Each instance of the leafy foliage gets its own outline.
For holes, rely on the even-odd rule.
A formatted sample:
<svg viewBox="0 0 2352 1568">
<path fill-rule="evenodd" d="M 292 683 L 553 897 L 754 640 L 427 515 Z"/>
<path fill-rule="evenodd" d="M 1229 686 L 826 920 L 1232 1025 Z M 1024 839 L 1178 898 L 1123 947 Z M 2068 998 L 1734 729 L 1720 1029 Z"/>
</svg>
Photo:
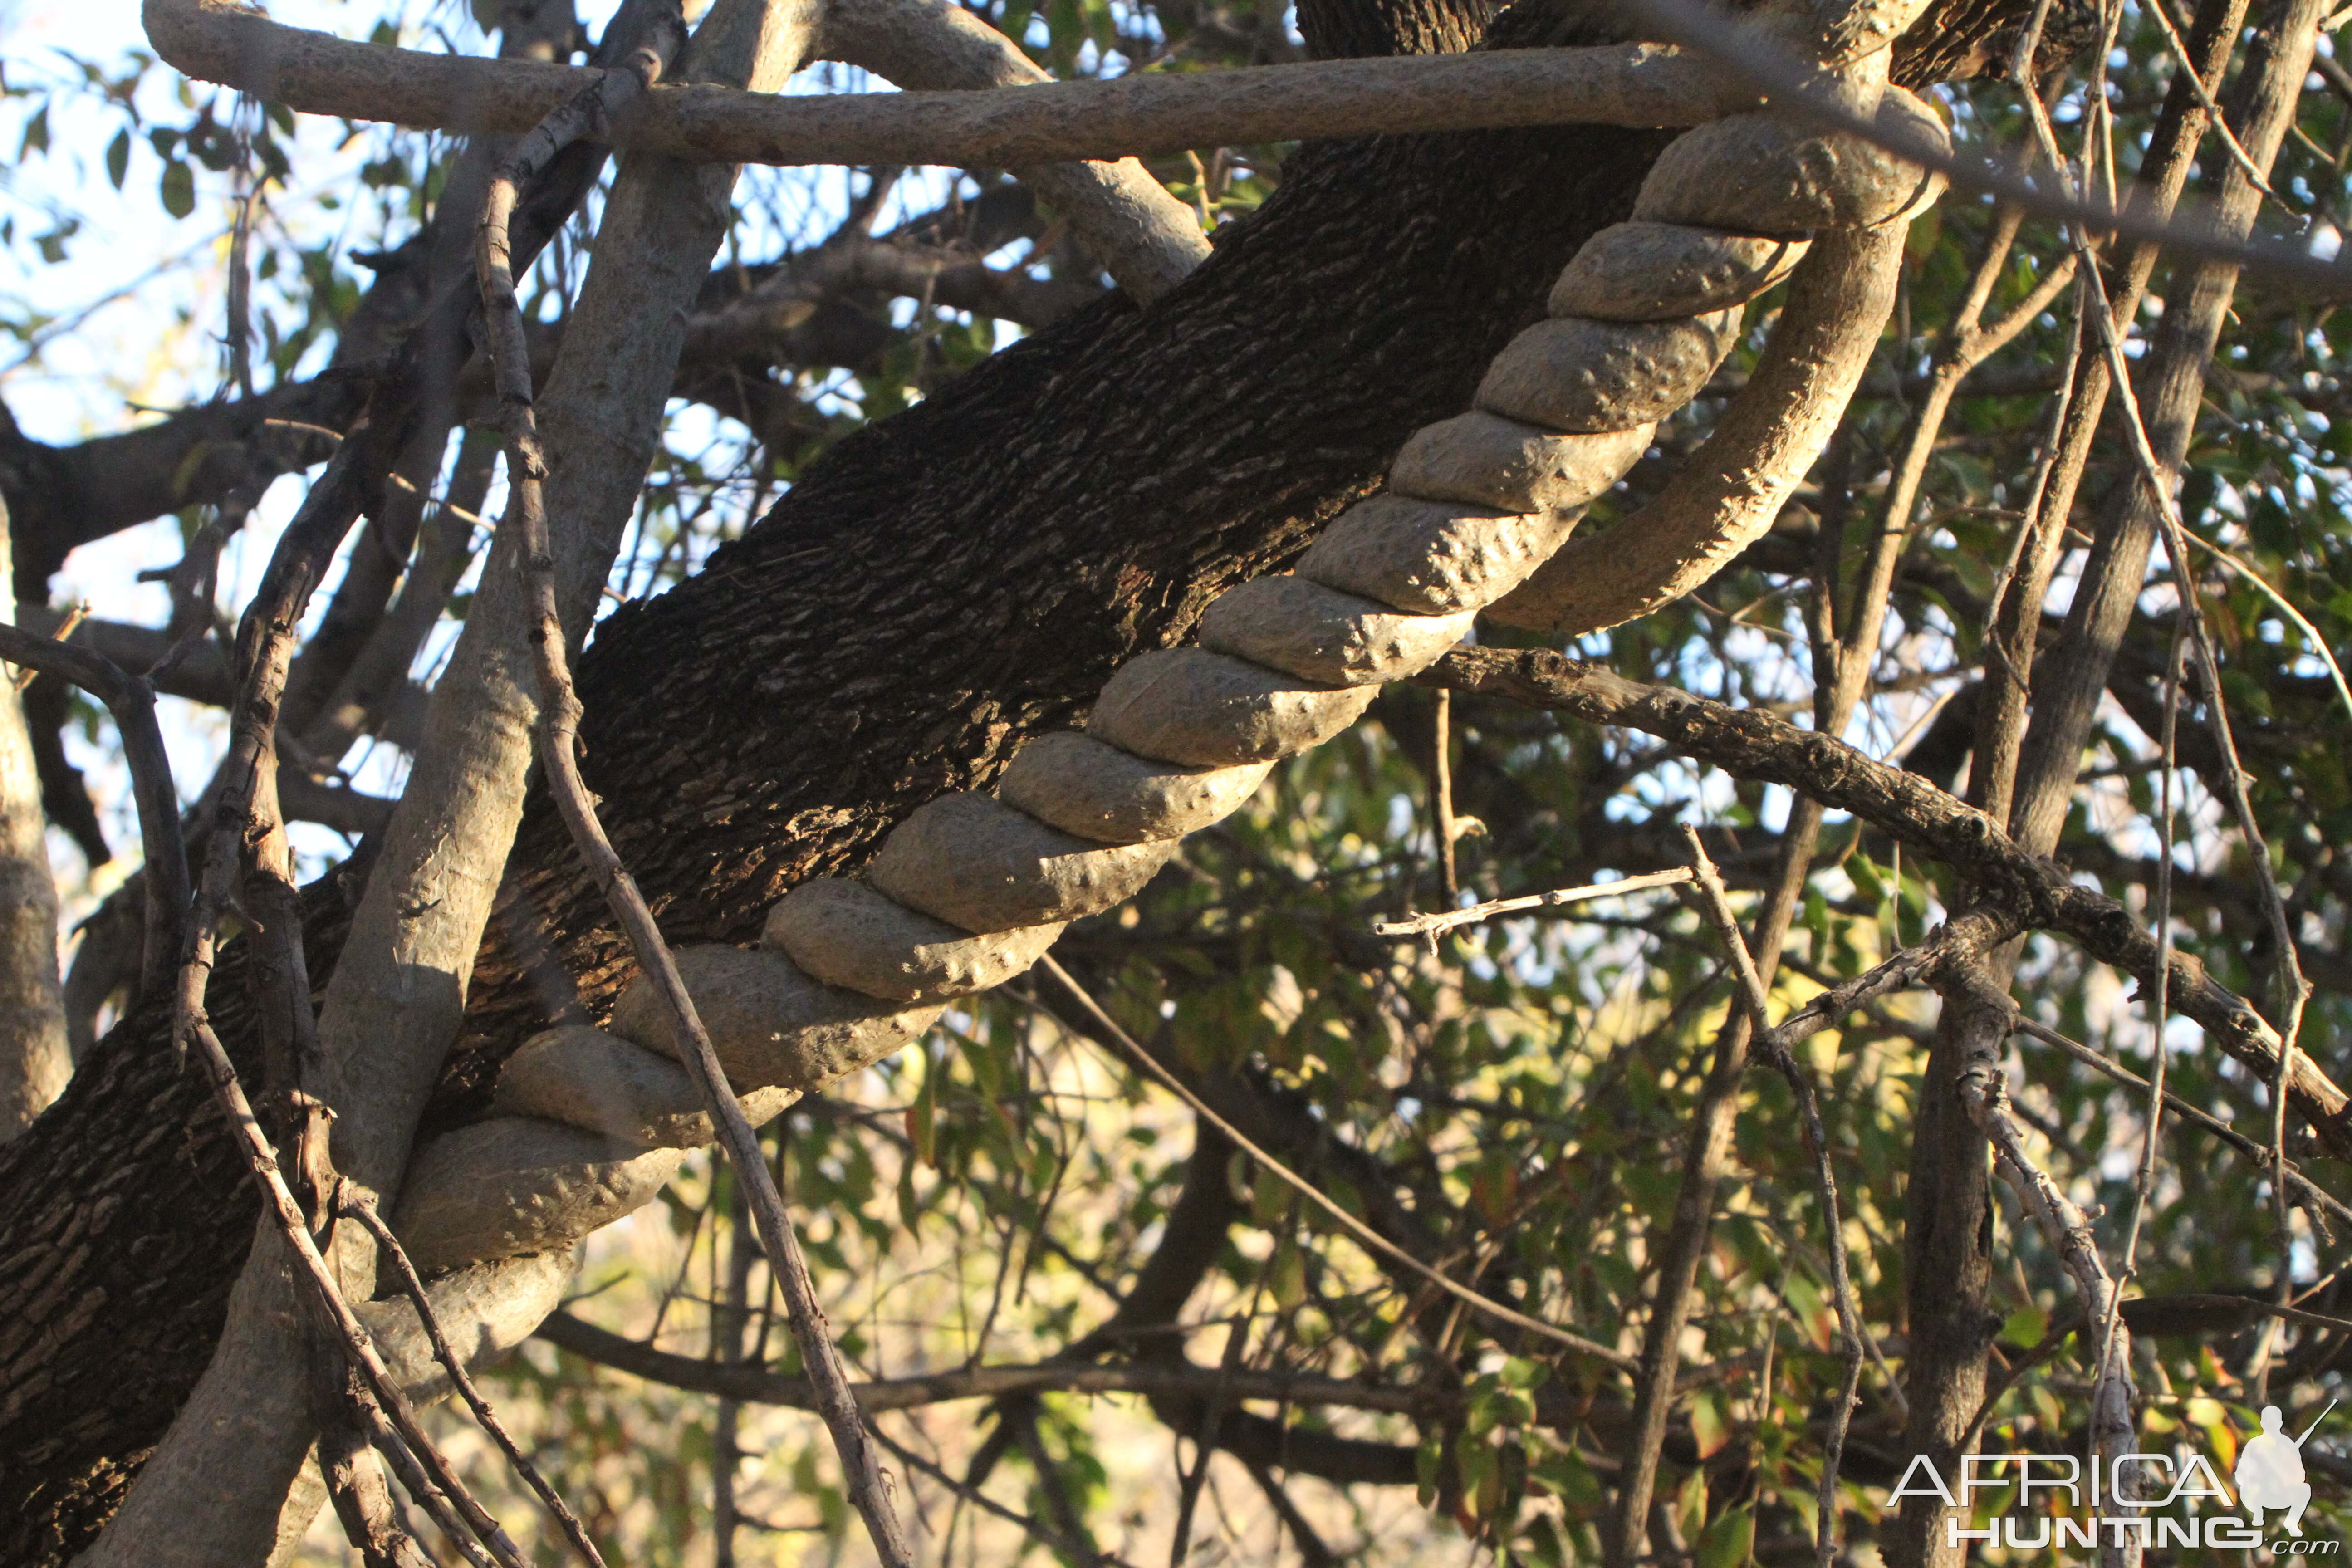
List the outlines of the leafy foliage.
<svg viewBox="0 0 2352 1568">
<path fill-rule="evenodd" d="M 1143 1076 L 1067 993 L 1042 976 L 972 1002 L 918 1048 L 784 1119 L 771 1140 L 846 1353 L 876 1377 L 1081 1357 L 1192 1380 L 1184 1393 L 1024 1393 L 891 1414 L 882 1429 L 993 1505 L 903 1468 L 943 1561 L 1080 1560 L 1073 1532 L 1129 1561 L 1160 1552 L 1181 1514 L 1198 1556 L 1406 1562 L 1443 1550 L 1529 1564 L 1596 1561 L 1630 1426 L 1621 1371 L 1500 1327 L 1373 1253 Z M 1726 954 L 1690 904 L 1662 890 L 1467 927 L 1430 945 L 1373 936 L 1376 919 L 1678 865 L 1680 823 L 1702 824 L 1745 911 L 1773 879 L 1790 795 L 1699 769 L 1654 740 L 1457 699 L 1441 731 L 1433 692 L 1401 689 L 1346 738 L 1284 766 L 1249 809 L 1196 839 L 1138 903 L 1076 927 L 1057 952 L 1128 1035 L 1345 1210 L 1491 1297 L 1635 1355 L 1681 1183 L 1694 1098 L 1735 1005 Z M 2183 508 L 2206 553 L 2189 584 L 2156 562 L 2087 756 L 2061 854 L 2152 921 L 2168 799 L 2177 826 L 2168 929 L 2223 984 L 2268 1005 L 2281 972 L 2249 860 L 2268 854 L 2315 982 L 2303 1046 L 2339 1076 L 2352 974 L 2342 955 L 2352 883 L 2352 725 L 2313 643 L 2352 648 L 2343 317 L 2252 280 L 2211 366 Z M 142 54 L 92 63 L 59 53 L 11 68 L 0 145 L 14 144 L 0 235 L 20 284 L 0 304 L 28 377 L 110 308 L 161 321 L 173 395 L 209 396 L 233 208 L 248 193 L 255 381 L 263 391 L 318 373 L 439 193 L 446 145 L 188 92 Z M 1759 1074 L 1741 1100 L 1689 1335 L 1652 1545 L 1709 1568 L 1810 1561 L 1824 1433 L 1843 1373 L 1821 1199 L 1790 1092 Z M 1916 227 L 1897 317 L 1829 459 L 1773 533 L 1697 595 L 1579 650 L 1625 676 L 1792 715 L 1812 713 L 1822 599 L 1850 599 L 1930 369 L 1992 240 L 1993 210 L 1956 195 Z M 814 1421 L 620 1376 L 540 1343 L 499 1373 L 501 1402 L 617 1562 L 703 1562 L 718 1466 L 740 1510 L 732 1561 L 828 1561 L 862 1552 Z M 1846 738 L 1959 789 L 1988 668 L 1985 626 L 2078 327 L 2071 289 L 1965 384 L 1931 455 L 1867 700 Z M 2141 1294 L 2336 1292 L 2336 1240 L 2315 1213 L 2280 1237 L 2262 1170 L 2168 1121 L 2135 1257 L 2119 1257 L 2146 1125 L 2145 1098 L 2026 1041 L 2008 1063 L 2017 1115 Z M 680 581 L 843 434 L 906 406 L 1017 334 L 1017 322 L 866 291 L 836 302 L 877 325 L 878 346 L 851 363 L 760 366 L 792 412 L 756 428 L 731 407 L 682 400 L 612 590 L 633 598 Z M 1907 1199 L 1933 1003 L 1905 994 L 1807 1041 L 1873 1354 L 1837 1493 L 1850 1552 L 1872 1541 L 1902 1463 Z M 595 1247 L 574 1311 L 698 1361 L 743 1314 L 749 1359 L 796 1370 L 719 1173 L 702 1167 Z M 2346 1330 L 2227 1325 L 2141 1338 L 2147 1446 L 2231 1458 L 2266 1397 L 2299 1409 L 2334 1395 Z M 1965 899 L 1946 868 L 1834 816 L 1816 853 L 1771 997 L 1783 1011 L 1920 940 Z M 2095 1354 L 2060 1262 L 2004 1194 L 1995 1240 L 2003 1380 L 1985 1414 L 1988 1448 L 2077 1452 Z M 1008 0 L 985 14 L 1057 75 L 1201 68 L 1296 56 L 1280 6 Z M 971 236 L 997 183 L 953 171 L 759 174 L 746 183 L 733 258 L 781 265 L 846 230 Z M 2063 943 L 2027 945 L 2016 993 L 2038 1021 L 2146 1070 L 2159 1034 L 2151 1005 Z M 2351 220 L 2352 81 L 2329 59 L 2278 163 L 2267 224 L 2321 236 Z M 2160 765 L 2172 620 L 2184 593 L 2213 632 L 2263 846 L 2236 830 L 2195 689 L 2180 698 L 2179 766 Z M 2174 67 L 2146 8 L 2127 10 L 2104 71 L 2118 180 L 2128 180 Z M 2268 1141 L 2269 1091 L 2176 1018 L 2160 1032 L 2172 1093 Z M 1203 150 L 1155 169 L 1209 223 L 1244 218 L 1280 176 L 1282 148 Z M 78 300 L 61 279 L 129 226 L 176 254 L 168 288 Z M 1700 436 L 1755 360 L 1769 310 L 1718 384 L 1585 526 L 1624 517 Z M 1091 281 L 1093 268 L 1034 211 L 983 258 L 1016 278 Z M 2068 253 L 2066 237 L 2030 223 L 1992 281 L 1987 321 L 2021 302 Z M 1981 82 L 1949 96 L 1964 142 L 2015 149 L 2028 134 L 2015 91 Z M 1288 1402 L 1219 1393 L 1221 1373 L 1338 1379 L 1367 1396 Z M 582 224 L 540 265 L 538 321 L 557 331 L 592 226 Z M 1201 1459 L 1201 1438 L 1236 1411 L 1280 1433 L 1275 1455 Z M 2096 452 L 2078 516 L 2087 528 L 2136 471 L 2115 438 Z M 1441 749 L 1461 837 L 1458 889 L 1444 887 L 1434 804 Z M 1087 1339 L 1167 1270 L 1191 1280 L 1155 1318 Z M 2101 131 L 2081 74 L 2055 98 L 2063 135 Z M 382 20 L 385 40 L 466 34 L 439 10 Z M 119 404 L 144 392 L 153 367 L 121 368 L 108 384 Z M 2144 332 L 2180 285 L 2160 271 Z"/>
</svg>

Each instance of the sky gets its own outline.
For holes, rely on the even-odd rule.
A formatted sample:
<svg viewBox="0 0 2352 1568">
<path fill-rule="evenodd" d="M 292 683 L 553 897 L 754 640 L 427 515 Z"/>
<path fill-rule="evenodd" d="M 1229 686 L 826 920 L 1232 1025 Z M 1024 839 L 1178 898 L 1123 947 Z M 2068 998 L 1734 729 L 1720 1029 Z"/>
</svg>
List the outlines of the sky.
<svg viewBox="0 0 2352 1568">
<path fill-rule="evenodd" d="M 0 65 L 9 94 L 0 100 L 0 216 L 14 241 L 0 245 L 0 312 L 17 331 L 0 340 L 0 395 L 26 435 L 61 444 L 121 430 L 224 391 L 225 291 L 235 192 L 233 177 L 194 164 L 194 205 L 174 218 L 158 195 L 166 163 L 148 138 L 154 129 L 185 127 L 213 89 L 187 85 L 167 68 L 152 68 L 117 102 L 101 84 L 129 79 L 150 55 L 135 5 L 115 1 L 0 0 Z M 405 212 L 390 216 L 353 176 L 394 147 L 392 132 L 302 115 L 291 140 L 294 178 L 268 202 L 258 239 L 348 257 L 415 227 Z M 181 523 L 167 517 L 77 550 L 49 586 L 53 605 L 84 605 L 97 617 L 160 626 L 169 613 L 166 589 L 139 576 L 181 559 Z M 111 734 L 101 723 L 95 737 L 69 736 L 69 751 L 100 800 L 110 842 L 130 852 L 89 875 L 69 841 L 52 834 L 52 859 L 67 898 L 67 929 L 134 868 L 136 826 Z M 740 242 L 749 255 L 767 255 L 837 223 L 852 189 L 848 171 L 754 172 Z M 302 477 L 280 479 L 222 557 L 220 602 L 234 607 L 248 598 L 304 489 Z M 221 712 L 166 698 L 162 720 L 184 800 L 204 785 L 226 740 Z M 488 47 L 462 0 L 396 0 L 404 6 L 400 40 L 411 47 L 480 52 Z M 274 0 L 275 19 L 353 37 L 368 36 L 381 10 L 331 0 Z M 345 759 L 358 787 L 396 794 L 405 759 L 382 746 Z M 292 835 L 309 873 L 346 854 L 349 842 L 321 826 L 295 824 Z M 828 66 L 794 82 L 795 91 L 887 89 L 863 74 Z M 915 177 L 886 207 L 885 220 L 943 195 L 943 176 Z M 289 324 L 301 318 L 294 298 L 265 280 L 256 282 L 257 308 Z M 673 426 L 689 447 L 711 436 L 714 419 L 682 409 Z M 581 12 L 593 35 L 618 0 L 583 0 Z M 446 626 L 419 665 L 429 675 L 455 634 Z M 128 157 L 113 180 L 109 152 L 128 132 Z M 324 362 L 322 342 L 296 369 L 305 374 Z M 37 243 L 51 236 L 63 254 L 58 265 Z M 331 580 L 314 601 L 313 619 L 331 594 Z M 484 515 L 496 517 L 501 496 L 495 489 Z"/>
</svg>

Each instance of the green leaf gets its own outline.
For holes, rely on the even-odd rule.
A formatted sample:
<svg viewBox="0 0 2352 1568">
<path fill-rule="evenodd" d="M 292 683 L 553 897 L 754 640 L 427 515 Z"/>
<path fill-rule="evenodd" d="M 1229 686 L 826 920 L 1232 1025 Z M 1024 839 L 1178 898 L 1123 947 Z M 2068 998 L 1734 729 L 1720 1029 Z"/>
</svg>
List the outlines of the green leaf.
<svg viewBox="0 0 2352 1568">
<path fill-rule="evenodd" d="M 913 1174 L 916 1166 L 911 1163 L 901 1163 L 895 1194 L 901 1226 L 911 1237 L 919 1235 L 922 1205 L 914 1186 Z"/>
<path fill-rule="evenodd" d="M 1744 1503 L 1727 1510 L 1708 1525 L 1699 1541 L 1696 1556 L 1698 1568 L 1742 1568 L 1751 1555 L 1755 1532 L 1755 1519 L 1749 1507 Z"/>
<path fill-rule="evenodd" d="M 169 215 L 176 219 L 185 219 L 194 209 L 194 173 L 184 162 L 175 159 L 166 163 L 160 183 L 160 195 L 163 205 Z"/>
<path fill-rule="evenodd" d="M 110 181 L 114 189 L 120 191 L 124 184 L 131 148 L 130 132 L 126 129 L 120 132 L 109 145 L 106 155 L 106 166 Z"/>
<path fill-rule="evenodd" d="M 1441 1430 L 1433 1427 L 1423 1439 L 1415 1453 L 1416 1483 L 1419 1500 L 1423 1508 L 1434 1506 L 1437 1497 L 1437 1484 L 1444 1451 L 1444 1436 Z"/>
<path fill-rule="evenodd" d="M 1293 1236 L 1286 1235 L 1270 1265 L 1269 1289 L 1277 1304 L 1286 1310 L 1294 1309 L 1306 1300 L 1307 1292 L 1303 1254 Z"/>
<path fill-rule="evenodd" d="M 914 1103 L 907 1113 L 907 1130 L 919 1161 L 935 1168 L 938 1164 L 936 1140 L 939 1082 L 945 1070 L 944 1065 L 932 1059 L 925 1048 L 913 1054 L 920 1056 L 923 1061 L 922 1081 Z"/>
<path fill-rule="evenodd" d="M 2000 1338 L 2013 1345 L 2029 1348 L 2039 1343 L 2048 1331 L 2049 1315 L 2039 1308 L 2026 1307 L 2011 1313 L 2005 1321 Z"/>
<path fill-rule="evenodd" d="M 1678 1490 L 1675 1501 L 1675 1511 L 1685 1539 L 1704 1539 L 1702 1532 L 1706 1522 L 1708 1500 L 1706 1476 L 1703 1470 L 1694 1469 L 1686 1475 Z"/>
<path fill-rule="evenodd" d="M 1532 1465 L 1530 1471 L 1566 1503 L 1575 1508 L 1597 1508 L 1604 1500 L 1604 1493 L 1597 1479 L 1580 1457 L 1570 1450 L 1556 1450 Z"/>
<path fill-rule="evenodd" d="M 19 163 L 35 152 L 47 153 L 50 144 L 47 105 L 44 104 L 26 123 L 20 144 L 18 158 Z"/>
<path fill-rule="evenodd" d="M 1294 1197 L 1293 1190 L 1289 1184 L 1265 1166 L 1259 1166 L 1255 1173 L 1251 1193 L 1252 1223 L 1262 1229 L 1271 1229 L 1281 1223 L 1290 1211 Z"/>
<path fill-rule="evenodd" d="M 1529 1391 L 1540 1386 L 1550 1375 L 1552 1369 L 1549 1363 L 1529 1358 L 1509 1357 L 1505 1362 L 1499 1373 L 1500 1379 L 1507 1387 L 1516 1390 Z"/>
<path fill-rule="evenodd" d="M 1704 1390 L 1694 1401 L 1690 1416 L 1695 1444 L 1700 1459 L 1705 1460 L 1721 1449 L 1729 1437 L 1730 1426 L 1728 1412 L 1718 1390 Z"/>
</svg>

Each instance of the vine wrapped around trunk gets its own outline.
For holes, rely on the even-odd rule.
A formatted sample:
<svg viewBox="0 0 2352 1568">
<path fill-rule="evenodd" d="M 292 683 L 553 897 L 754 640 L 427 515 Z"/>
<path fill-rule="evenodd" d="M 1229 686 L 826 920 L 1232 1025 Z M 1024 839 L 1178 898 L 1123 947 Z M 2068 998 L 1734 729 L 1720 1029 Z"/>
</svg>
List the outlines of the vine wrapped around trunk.
<svg viewBox="0 0 2352 1568">
<path fill-rule="evenodd" d="M 1906 220 L 1935 187 L 1879 148 L 1772 109 L 1729 116 L 1683 136 L 1646 179 L 1631 217 L 1579 250 L 1550 292 L 1550 317 L 1521 331 L 1491 363 L 1466 413 L 1415 433 L 1391 468 L 1387 493 L 1344 511 L 1287 574 L 1243 582 L 1208 604 L 1195 646 L 1140 654 L 1111 676 L 1084 731 L 1041 734 L 1017 754 L 992 794 L 954 793 L 927 802 L 889 833 L 862 879 L 818 879 L 796 886 L 767 915 L 761 948 L 689 947 L 677 959 L 729 1078 L 770 1110 L 903 1048 L 955 997 L 987 989 L 1028 968 L 1070 921 L 1106 910 L 1137 893 L 1190 834 L 1245 801 L 1276 762 L 1330 739 L 1360 717 L 1383 682 L 1418 675 L 1554 553 L 1583 513 L 1646 449 L 1654 424 L 1695 396 L 1738 339 L 1744 305 L 1796 270 L 1791 300 L 1745 402 L 1764 404 L 1763 417 L 1728 421 L 1696 466 L 1748 476 L 1775 512 L 1834 426 L 1882 326 Z M 505 1066 L 488 1119 L 445 1134 L 417 1152 L 394 1219 L 421 1266 L 444 1268 L 562 1247 L 649 1200 L 710 1131 L 663 1001 L 642 978 L 623 992 L 606 1030 L 565 1027 L 535 1037 Z M 1727 558 L 1758 510 L 1720 505 L 1677 515 L 1683 575 Z M 1832 369 L 1788 437 L 1782 368 Z M 1926 132 L 1938 122 L 1902 89 L 1885 89 L 1878 112 Z M 1848 88 L 1877 93 L 1887 64 L 1884 49 L 1864 59 Z M 1638 542 L 1649 524 L 1640 511 L 1619 526 Z"/>
</svg>

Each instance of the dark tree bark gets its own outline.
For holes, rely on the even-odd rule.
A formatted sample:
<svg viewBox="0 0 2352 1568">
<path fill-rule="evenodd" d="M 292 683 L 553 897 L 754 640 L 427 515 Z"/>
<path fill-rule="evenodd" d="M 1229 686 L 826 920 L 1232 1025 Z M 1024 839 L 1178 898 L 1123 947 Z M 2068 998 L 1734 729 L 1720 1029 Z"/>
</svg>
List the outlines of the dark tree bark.
<svg viewBox="0 0 2352 1568">
<path fill-rule="evenodd" d="M 245 1165 L 199 1073 L 180 1068 L 168 1046 L 168 997 L 133 1013 L 83 1060 L 62 1098 L 0 1162 L 0 1561 L 12 1565 L 63 1563 L 88 1543 L 112 1510 L 208 1361 L 258 1211 Z M 314 995 L 323 993 L 357 896 L 364 852 L 305 890 L 306 931 Z M 259 1044 L 243 941 L 227 945 L 207 991 L 207 1008 L 248 1077 L 259 1070 Z"/>
<path fill-rule="evenodd" d="M 750 941 L 772 900 L 802 879 L 856 867 L 887 827 L 929 797 L 988 780 L 1026 735 L 1076 720 L 1109 672 L 1132 652 L 1181 640 L 1216 592 L 1286 560 L 1340 507 L 1373 487 L 1391 455 L 1417 425 L 1460 411 L 1491 355 L 1538 311 L 1553 275 L 1587 236 L 1622 216 L 1664 133 L 1560 128 L 1308 146 L 1260 214 L 1229 230 L 1199 273 L 1146 313 L 1117 299 L 1084 310 L 987 362 L 915 408 L 846 440 L 767 518 L 682 588 L 608 619 L 581 665 L 591 782 L 671 942 Z M 0 1560 L 59 1563 L 94 1533 L 204 1366 L 256 1212 L 198 1085 L 173 1062 L 156 1018 L 141 1014 L 100 1042 L 63 1100 L 0 1156 Z M 472 1115 L 506 1052 L 561 1006 L 601 1014 L 630 966 L 543 801 L 527 817 L 462 1037 L 432 1115 L 442 1125 Z M 1480 12 L 1398 2 L 1365 7 L 1326 52 L 1465 37 Z M 1496 23 L 1496 44 L 1596 42 L 1566 10 L 1532 0 Z M 339 886 L 313 892 L 311 972 L 323 984 L 347 909 Z M 216 1019 L 236 1022 L 243 982 L 223 973 Z M 249 1054 L 249 1029 L 223 1030 Z"/>
<path fill-rule="evenodd" d="M 1368 491 L 1412 429 L 1464 407 L 1491 355 L 1538 313 L 1552 276 L 1587 235 L 1622 216 L 1664 134 L 1586 128 L 1318 145 L 1301 152 L 1262 213 L 1228 231 L 1202 269 L 1148 313 L 1115 297 L 998 355 L 919 406 L 847 439 L 762 521 L 681 588 L 609 617 L 581 663 L 590 780 L 672 941 L 750 941 L 772 902 L 797 881 L 856 866 L 887 827 L 937 794 L 985 783 L 1027 735 L 1073 721 L 1116 666 L 1139 649 L 1181 641 L 1214 595 L 1294 555 L 1345 502 Z M 593 1014 L 632 968 L 595 892 L 574 873 L 560 821 L 534 809 L 510 863 L 509 894 L 546 932 Z M 464 1119 L 543 1001 L 498 952 L 489 953 L 436 1120 Z M 1515 14 L 1503 26 L 1545 43 L 1575 37 L 1557 15 Z"/>
</svg>

